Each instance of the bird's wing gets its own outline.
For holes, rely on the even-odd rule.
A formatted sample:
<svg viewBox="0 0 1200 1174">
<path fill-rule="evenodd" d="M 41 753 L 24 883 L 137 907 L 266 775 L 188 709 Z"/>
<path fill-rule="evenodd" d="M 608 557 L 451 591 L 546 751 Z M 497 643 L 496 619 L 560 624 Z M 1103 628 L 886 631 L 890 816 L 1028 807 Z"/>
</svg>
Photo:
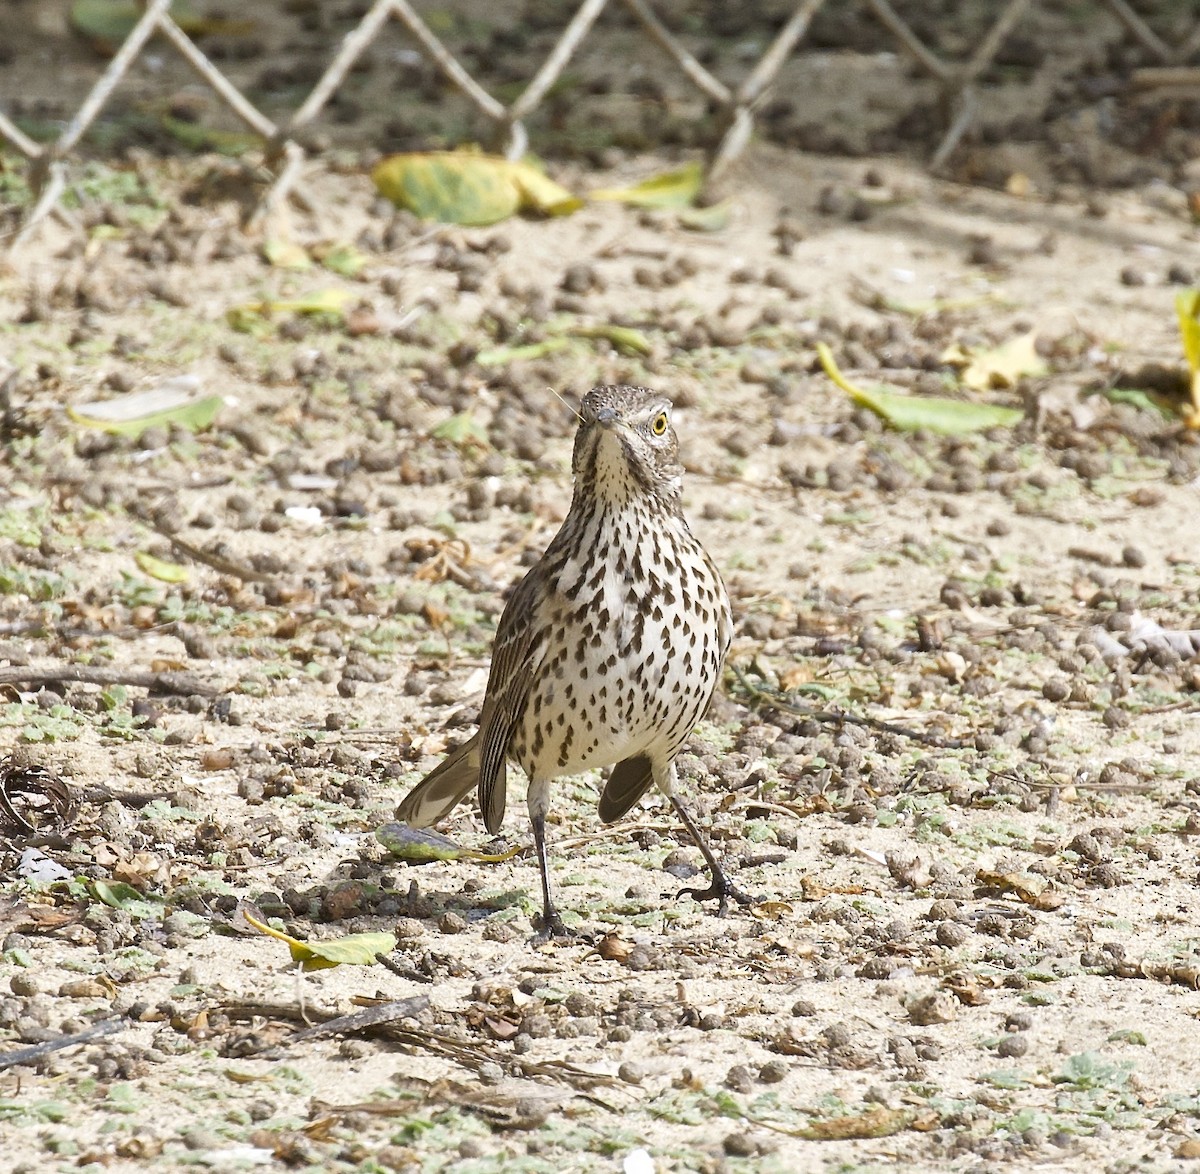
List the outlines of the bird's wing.
<svg viewBox="0 0 1200 1174">
<path fill-rule="evenodd" d="M 506 757 L 513 730 L 522 717 L 532 684 L 546 652 L 547 632 L 540 615 L 539 596 L 541 592 L 535 575 L 529 574 L 520 583 L 506 606 L 497 629 L 487 690 L 479 727 L 480 761 L 478 784 L 478 804 L 489 832 L 497 833 L 503 820 L 506 798 Z"/>
</svg>

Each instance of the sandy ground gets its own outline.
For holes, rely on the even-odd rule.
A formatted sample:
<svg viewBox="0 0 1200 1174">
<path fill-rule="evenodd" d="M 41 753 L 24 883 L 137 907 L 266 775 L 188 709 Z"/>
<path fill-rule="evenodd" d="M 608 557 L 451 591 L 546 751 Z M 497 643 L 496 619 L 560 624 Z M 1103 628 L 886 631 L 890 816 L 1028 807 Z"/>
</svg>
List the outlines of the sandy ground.
<svg viewBox="0 0 1200 1174">
<path fill-rule="evenodd" d="M 1181 193 L 1155 184 L 1094 197 L 1065 187 L 1018 197 L 933 180 L 903 161 L 817 161 L 762 147 L 727 182 L 730 225 L 711 235 L 682 231 L 671 215 L 596 204 L 565 220 L 434 231 L 381 208 L 361 175 L 317 176 L 322 215 L 272 227 L 303 246 L 354 240 L 368 260 L 359 278 L 270 267 L 203 166 L 170 166 L 90 201 L 86 247 L 55 227 L 0 277 L 0 358 L 11 367 L 1 519 L 0 665 L 192 672 L 215 697 L 79 684 L 6 688 L 0 744 L 13 763 L 58 773 L 82 804 L 75 826 L 42 848 L 72 879 L 34 885 L 17 873 L 24 838 L 0 839 L 0 1054 L 122 1013 L 120 1033 L 0 1074 L 0 1142 L 10 1169 L 249 1168 L 484 1170 L 1168 1169 L 1200 1153 L 1200 1054 L 1196 1051 L 1197 665 L 1191 646 L 1200 581 L 1194 534 L 1200 448 L 1176 420 L 1085 391 L 1147 382 L 1146 364 L 1183 365 L 1172 298 L 1200 261 Z M 656 799 L 610 830 L 597 825 L 594 777 L 556 788 L 554 883 L 585 937 L 572 945 L 530 944 L 538 884 L 532 858 L 408 865 L 388 859 L 373 835 L 408 786 L 472 728 L 503 596 L 552 535 L 569 499 L 570 412 L 560 402 L 613 379 L 649 383 L 677 399 L 689 517 L 729 581 L 738 628 L 724 690 L 681 759 L 689 794 L 741 884 L 764 900 L 723 920 L 675 895 L 700 858 Z M 1033 329 L 1048 373 L 981 398 L 1028 409 L 1023 424 L 963 439 L 887 431 L 819 373 L 814 344 L 827 341 L 851 378 L 929 393 L 955 387 L 947 347 L 986 349 Z M 133 443 L 72 423 L 65 407 L 150 387 L 183 373 L 227 400 L 210 430 L 157 427 Z M 300 938 L 393 932 L 396 964 L 296 973 L 283 944 L 231 925 L 242 897 Z M 391 1038 L 357 1034 L 288 1043 L 302 1023 L 418 995 L 430 1001 Z M 580 324 L 634 326 L 651 342 L 643 357 L 582 337 L 546 357 L 481 366 L 478 352 L 542 339 Z M 231 306 L 346 288 L 357 306 L 342 321 L 279 314 L 255 334 L 233 330 Z M 646 177 L 665 163 L 638 158 L 607 174 L 555 169 L 581 190 Z M 487 842 L 476 814 L 462 809 L 442 829 L 466 846 Z M 105 905 L 97 881 L 140 889 L 150 907 Z M 140 551 L 186 568 L 178 585 L 147 575 Z M 432 435 L 465 412 L 479 443 Z M 512 847 L 530 839 L 518 802 L 504 830 Z"/>
</svg>

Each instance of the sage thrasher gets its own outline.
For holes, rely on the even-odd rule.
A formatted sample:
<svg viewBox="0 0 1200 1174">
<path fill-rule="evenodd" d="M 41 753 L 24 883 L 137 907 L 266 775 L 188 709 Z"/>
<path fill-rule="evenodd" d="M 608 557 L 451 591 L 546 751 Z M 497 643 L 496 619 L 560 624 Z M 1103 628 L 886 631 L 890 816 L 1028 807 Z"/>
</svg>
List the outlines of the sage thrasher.
<svg viewBox="0 0 1200 1174">
<path fill-rule="evenodd" d="M 432 826 L 475 789 L 487 830 L 498 832 L 505 812 L 507 762 L 518 764 L 528 776 L 527 802 L 540 869 L 543 901 L 542 934 L 568 935 L 552 899 L 547 863 L 545 823 L 552 779 L 615 763 L 598 802 L 603 822 L 618 820 L 654 785 L 666 795 L 709 865 L 711 885 L 682 891 L 697 900 L 716 899 L 723 915 L 730 900 L 749 901 L 730 881 L 676 792 L 676 754 L 708 707 L 717 686 L 733 629 L 730 607 L 721 576 L 687 525 L 681 506 L 682 471 L 669 400 L 643 387 L 599 386 L 584 396 L 573 453 L 574 492 L 567 518 L 541 558 L 515 589 L 500 618 L 478 733 L 456 749 L 402 800 L 396 817 L 415 827 Z"/>
</svg>

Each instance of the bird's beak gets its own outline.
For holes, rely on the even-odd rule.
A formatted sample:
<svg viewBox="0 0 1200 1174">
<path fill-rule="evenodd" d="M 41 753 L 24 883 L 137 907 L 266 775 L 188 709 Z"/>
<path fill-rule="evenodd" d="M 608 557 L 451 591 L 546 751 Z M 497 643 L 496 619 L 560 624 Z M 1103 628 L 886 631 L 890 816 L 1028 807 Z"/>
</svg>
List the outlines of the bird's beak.
<svg viewBox="0 0 1200 1174">
<path fill-rule="evenodd" d="M 611 407 L 605 407 L 597 411 L 595 417 L 597 422 L 606 429 L 610 428 L 617 422 L 617 410 Z"/>
</svg>

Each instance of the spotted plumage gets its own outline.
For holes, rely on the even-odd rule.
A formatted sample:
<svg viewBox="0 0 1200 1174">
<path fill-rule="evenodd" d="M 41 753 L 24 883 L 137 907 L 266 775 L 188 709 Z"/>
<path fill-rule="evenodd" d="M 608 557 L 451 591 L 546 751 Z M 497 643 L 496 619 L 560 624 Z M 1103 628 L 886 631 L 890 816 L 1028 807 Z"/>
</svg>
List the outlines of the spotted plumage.
<svg viewBox="0 0 1200 1174">
<path fill-rule="evenodd" d="M 551 779 L 612 765 L 598 808 L 605 823 L 620 818 L 654 785 L 669 797 L 713 871 L 709 890 L 685 890 L 701 898 L 747 900 L 729 881 L 674 791 L 674 757 L 710 703 L 731 638 L 732 624 L 727 595 L 718 571 L 689 528 L 681 508 L 682 471 L 669 400 L 645 388 L 602 385 L 584 397 L 573 453 L 574 490 L 570 510 L 557 535 L 511 596 L 499 623 L 478 734 L 452 753 L 403 800 L 396 815 L 413 826 L 427 826 L 442 818 L 474 789 L 488 830 L 498 831 L 505 812 L 507 763 L 514 762 L 529 776 L 528 804 L 541 866 L 545 932 L 563 932 L 551 898 L 545 858 L 545 823 Z"/>
</svg>

